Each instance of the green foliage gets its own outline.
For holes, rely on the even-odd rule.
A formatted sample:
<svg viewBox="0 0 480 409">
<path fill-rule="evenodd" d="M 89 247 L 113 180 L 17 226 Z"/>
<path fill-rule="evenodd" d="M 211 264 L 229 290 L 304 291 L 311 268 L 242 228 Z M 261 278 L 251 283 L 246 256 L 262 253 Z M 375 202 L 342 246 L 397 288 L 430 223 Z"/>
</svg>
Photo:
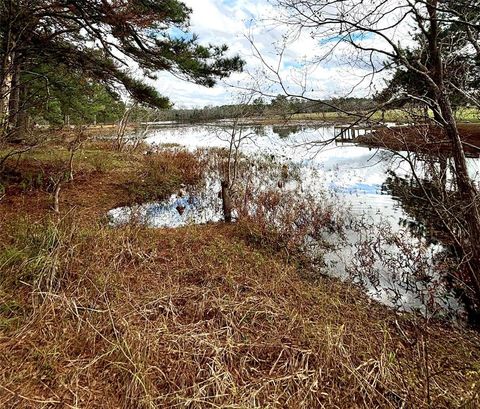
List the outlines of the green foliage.
<svg viewBox="0 0 480 409">
<path fill-rule="evenodd" d="M 188 34 L 190 9 L 178 0 L 155 1 L 151 0 L 120 1 L 112 2 L 92 0 L 74 0 L 54 5 L 49 0 L 19 1 L 1 0 L 0 5 L 0 57 L 5 56 L 14 44 L 16 48 L 21 49 L 21 56 L 15 58 L 14 65 L 21 67 L 24 72 L 36 73 L 27 80 L 35 82 L 37 90 L 43 85 L 47 90 L 50 86 L 49 79 L 58 75 L 57 80 L 66 84 L 66 96 L 55 95 L 54 101 L 48 101 L 48 110 L 55 121 L 64 110 L 80 111 L 79 116 L 91 117 L 95 112 L 84 112 L 80 108 L 83 102 L 87 102 L 93 106 L 92 111 L 98 110 L 97 99 L 84 101 L 80 97 L 76 103 L 71 100 L 82 94 L 81 82 L 88 91 L 85 97 L 101 90 L 91 90 L 92 82 L 101 82 L 109 90 L 122 85 L 134 99 L 155 107 L 165 108 L 169 106 L 168 99 L 159 95 L 155 89 L 132 75 L 127 60 L 133 60 L 146 77 L 153 78 L 156 71 L 170 71 L 176 75 L 206 86 L 213 86 L 216 80 L 243 68 L 243 62 L 238 56 L 226 57 L 227 45 L 200 45 L 196 36 Z M 172 31 L 178 30 L 186 35 L 174 36 Z M 45 68 L 49 75 L 43 75 Z"/>
<path fill-rule="evenodd" d="M 465 95 L 469 95 L 478 98 L 480 87 L 479 77 L 480 67 L 480 56 L 472 52 L 472 41 L 478 42 L 478 32 L 476 41 L 472 30 L 469 35 L 468 25 L 457 20 L 451 16 L 459 16 L 474 27 L 480 23 L 480 9 L 476 5 L 465 2 L 459 3 L 455 1 L 446 0 L 439 13 L 441 20 L 437 41 L 438 49 L 442 52 L 444 76 L 449 80 L 444 83 L 453 109 L 457 109 L 463 106 L 468 106 L 473 100 Z M 375 98 L 382 103 L 393 101 L 388 105 L 391 109 L 401 107 L 408 103 L 426 106 L 432 110 L 435 106 L 435 96 L 430 86 L 423 76 L 418 73 L 424 70 L 433 73 L 431 50 L 427 45 L 425 34 L 421 29 L 413 37 L 416 44 L 412 47 L 402 49 L 402 58 L 392 59 L 386 63 L 386 67 L 393 69 L 393 74 L 386 87 Z M 403 59 L 407 60 L 409 64 L 404 63 Z"/>
<path fill-rule="evenodd" d="M 8 286 L 19 282 L 20 280 L 34 282 L 44 278 L 43 275 L 56 269 L 57 260 L 55 256 L 55 252 L 58 248 L 60 244 L 60 238 L 57 226 L 50 224 L 43 225 L 31 224 L 26 220 L 17 220 L 15 228 L 15 243 L 0 250 L 0 267 L 3 269 L 9 269 L 11 274 L 0 278 L 0 284 L 3 286 Z"/>
<path fill-rule="evenodd" d="M 193 122 L 208 121 L 229 118 L 238 118 L 240 111 L 243 118 L 254 117 L 272 117 L 281 116 L 287 119 L 296 118 L 300 114 L 322 114 L 321 116 L 317 115 L 306 117 L 304 119 L 317 119 L 321 120 L 336 119 L 342 112 L 363 112 L 371 110 L 375 107 L 374 101 L 370 98 L 352 98 L 354 97 L 329 99 L 316 101 L 310 101 L 297 98 L 288 98 L 282 94 L 269 101 L 267 101 L 262 98 L 256 98 L 247 106 L 241 104 L 216 106 L 207 106 L 202 109 L 176 109 L 157 112 L 156 118 L 163 120 Z M 332 112 L 333 105 L 338 108 L 338 112 Z"/>
<path fill-rule="evenodd" d="M 21 191 L 25 192 L 32 191 L 37 189 L 46 188 L 48 184 L 48 180 L 42 170 L 34 169 L 28 169 L 20 171 L 16 171 L 15 169 L 10 169 L 8 166 L 0 175 L 0 196 L 5 191 L 5 187 L 11 185 L 15 184 Z"/>
<path fill-rule="evenodd" d="M 96 123 L 111 123 L 120 119 L 125 108 L 125 104 L 120 99 L 119 95 L 102 84 L 83 76 L 82 72 L 69 70 L 63 65 L 41 64 L 23 75 L 23 81 L 29 84 L 27 93 L 28 109 L 35 121 L 42 122 L 47 122 L 51 124 L 63 124 L 67 115 L 71 124 Z"/>
</svg>

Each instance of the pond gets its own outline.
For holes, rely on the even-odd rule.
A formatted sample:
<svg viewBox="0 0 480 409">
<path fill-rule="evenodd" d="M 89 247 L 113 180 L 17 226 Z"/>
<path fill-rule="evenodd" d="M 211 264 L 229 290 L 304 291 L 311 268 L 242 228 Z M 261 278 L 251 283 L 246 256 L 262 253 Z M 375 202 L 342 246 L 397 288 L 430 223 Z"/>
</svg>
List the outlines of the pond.
<svg viewBox="0 0 480 409">
<path fill-rule="evenodd" d="M 285 163 L 298 170 L 298 176 L 294 182 L 299 191 L 328 198 L 345 216 L 350 227 L 346 231 L 343 244 L 328 252 L 324 257 L 325 267 L 330 274 L 345 278 L 350 278 L 362 285 L 371 296 L 387 304 L 405 309 L 424 309 L 433 290 L 435 294 L 435 305 L 446 312 L 459 310 L 459 306 L 454 296 L 435 273 L 435 265 L 440 257 L 444 257 L 445 247 L 428 224 L 428 218 L 419 216 L 411 208 L 411 199 L 404 196 L 401 189 L 397 189 L 400 181 L 405 181 L 404 186 L 412 186 L 411 165 L 400 158 L 404 153 L 359 146 L 349 142 L 337 142 L 334 137 L 336 132 L 333 126 L 292 126 L 254 126 L 248 129 L 251 136 L 242 142 L 241 152 L 251 156 L 262 155 L 279 164 Z M 218 177 L 211 176 L 203 190 L 194 194 L 185 191 L 171 197 L 168 201 L 112 210 L 109 215 L 116 224 L 130 220 L 133 215 L 144 223 L 156 227 L 179 227 L 191 223 L 217 222 L 222 220 L 221 201 L 218 197 L 220 186 Z M 228 146 L 228 127 L 212 125 L 175 127 L 168 125 L 150 131 L 147 142 L 152 145 L 172 146 L 179 144 L 190 150 Z M 418 176 L 428 178 L 427 171 L 431 165 L 429 158 L 419 157 L 412 162 Z M 468 163 L 472 178 L 479 180 L 480 171 L 479 160 L 470 158 Z M 430 277 L 418 279 L 419 269 L 430 271 Z M 416 279 L 412 281 L 410 276 L 412 272 Z"/>
</svg>

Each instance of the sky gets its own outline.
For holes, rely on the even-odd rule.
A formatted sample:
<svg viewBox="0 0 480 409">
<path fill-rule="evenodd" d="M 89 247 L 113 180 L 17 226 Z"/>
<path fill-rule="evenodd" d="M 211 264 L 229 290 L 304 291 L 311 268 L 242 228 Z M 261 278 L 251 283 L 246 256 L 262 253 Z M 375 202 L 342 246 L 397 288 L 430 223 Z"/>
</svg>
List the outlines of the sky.
<svg viewBox="0 0 480 409">
<path fill-rule="evenodd" d="M 249 87 L 253 81 L 263 80 L 261 85 L 268 88 L 269 84 L 262 72 L 266 65 L 259 60 L 257 53 L 247 38 L 251 39 L 267 64 L 278 67 L 278 49 L 286 29 L 274 22 L 278 11 L 268 0 L 183 0 L 192 10 L 190 31 L 198 35 L 201 44 L 228 44 L 231 54 L 238 54 L 246 61 L 245 72 L 234 74 L 210 89 L 177 79 L 167 72 L 160 73 L 154 85 L 162 94 L 168 96 L 177 108 L 187 108 L 226 104 L 235 100 L 238 87 Z M 337 57 L 312 66 L 304 64 L 315 56 L 320 46 L 328 47 L 329 38 L 323 42 L 313 39 L 307 34 L 303 34 L 294 41 L 289 42 L 285 48 L 280 66 L 282 78 L 292 92 L 301 91 L 298 85 L 306 74 L 308 91 L 313 98 L 327 98 L 349 95 L 364 96 L 369 90 L 365 81 L 358 86 L 366 71 L 346 63 Z M 267 91 L 273 94 L 279 93 L 279 86 L 273 86 Z"/>
</svg>

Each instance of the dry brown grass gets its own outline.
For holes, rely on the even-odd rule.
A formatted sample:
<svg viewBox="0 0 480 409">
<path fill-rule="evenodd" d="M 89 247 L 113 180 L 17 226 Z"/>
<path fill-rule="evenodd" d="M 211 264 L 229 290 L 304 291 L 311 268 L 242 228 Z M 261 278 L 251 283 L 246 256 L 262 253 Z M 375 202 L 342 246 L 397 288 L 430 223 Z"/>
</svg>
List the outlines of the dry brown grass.
<svg viewBox="0 0 480 409">
<path fill-rule="evenodd" d="M 451 154 L 451 144 L 448 138 L 440 128 L 432 126 L 408 126 L 397 128 L 379 129 L 372 134 L 362 135 L 356 138 L 356 142 L 371 147 L 378 147 L 393 150 L 408 150 L 412 152 L 442 154 Z M 479 157 L 480 135 L 480 125 L 472 123 L 458 123 L 458 128 L 461 138 L 464 143 L 464 149 L 467 154 L 475 157 Z"/>
<path fill-rule="evenodd" d="M 477 333 L 421 320 L 409 315 L 398 315 L 370 300 L 356 289 L 332 279 L 319 277 L 308 280 L 301 278 L 303 272 L 279 254 L 252 245 L 245 235 L 245 225 L 194 226 L 176 230 L 154 230 L 131 225 L 114 230 L 98 221 L 97 213 L 108 201 L 88 210 L 82 203 L 91 200 L 89 195 L 71 196 L 60 219 L 45 212 L 27 212 L 32 199 L 22 194 L 25 206 L 0 219 L 0 408 L 319 408 L 424 408 L 479 407 L 480 339 Z M 95 194 L 119 199 L 110 184 L 96 184 Z M 0 212 L 16 202 L 0 204 Z"/>
<path fill-rule="evenodd" d="M 168 149 L 161 149 L 143 157 L 140 163 L 140 168 L 136 177 L 129 181 L 127 185 L 128 195 L 132 201 L 141 203 L 148 201 L 161 200 L 166 198 L 173 192 L 178 191 L 182 185 L 197 185 L 202 179 L 205 164 L 192 153 L 180 148 L 170 148 Z"/>
<path fill-rule="evenodd" d="M 192 185 L 201 183 L 203 168 L 202 159 L 182 149 L 162 149 L 147 156 L 140 151 L 130 152 L 117 152 L 109 142 L 88 142 L 76 153 L 74 162 L 75 180 L 64 184 L 60 197 L 60 208 L 62 213 L 67 213 L 71 208 L 81 209 L 84 222 L 96 221 L 110 209 L 139 202 L 162 199 L 178 191 L 183 184 Z M 43 146 L 19 157 L 14 157 L 7 162 L 4 171 L 0 173 L 0 221 L 9 219 L 12 214 L 34 214 L 38 220 L 50 212 L 52 205 L 50 176 L 66 170 L 69 154 L 68 150 L 61 143 L 53 145 Z"/>
<path fill-rule="evenodd" d="M 433 324 L 425 327 L 408 316 L 398 316 L 369 300 L 356 290 L 331 279 L 305 281 L 291 264 L 250 247 L 238 237 L 237 226 L 192 227 L 180 230 L 162 231 L 130 227 L 115 230 L 99 225 L 87 228 L 80 227 L 72 214 L 65 221 L 36 225 L 25 219 L 6 227 L 15 239 L 2 249 L 2 273 L 0 307 L 0 407 L 44 407 L 48 402 L 51 407 L 125 408 L 140 407 L 274 407 L 283 408 L 340 407 L 459 407 L 472 398 L 471 407 L 477 403 L 479 340 L 477 334 Z"/>
</svg>

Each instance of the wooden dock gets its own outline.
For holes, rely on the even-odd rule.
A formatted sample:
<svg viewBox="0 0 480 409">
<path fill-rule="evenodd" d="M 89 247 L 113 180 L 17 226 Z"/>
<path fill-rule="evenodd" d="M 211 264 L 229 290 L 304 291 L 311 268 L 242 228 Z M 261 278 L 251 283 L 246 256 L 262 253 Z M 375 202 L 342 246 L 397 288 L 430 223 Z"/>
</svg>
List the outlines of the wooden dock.
<svg viewBox="0 0 480 409">
<path fill-rule="evenodd" d="M 386 125 L 370 124 L 347 125 L 334 125 L 334 133 L 337 141 L 342 142 L 354 141 L 356 137 L 367 134 L 373 133 L 377 130 L 386 128 Z"/>
</svg>

